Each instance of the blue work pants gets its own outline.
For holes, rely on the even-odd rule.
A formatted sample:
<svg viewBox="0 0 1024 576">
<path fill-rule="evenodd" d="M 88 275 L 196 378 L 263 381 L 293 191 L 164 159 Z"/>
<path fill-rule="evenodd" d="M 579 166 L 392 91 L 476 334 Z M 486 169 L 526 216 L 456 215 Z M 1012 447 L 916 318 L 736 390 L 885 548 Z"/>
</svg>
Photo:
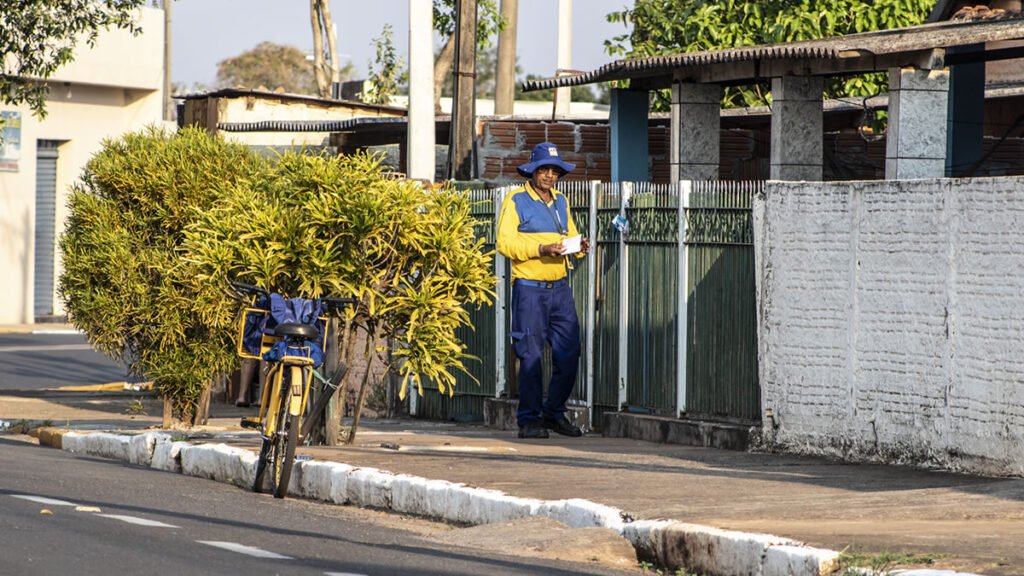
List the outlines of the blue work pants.
<svg viewBox="0 0 1024 576">
<path fill-rule="evenodd" d="M 518 359 L 519 406 L 517 412 L 517 423 L 521 427 L 528 422 L 542 423 L 543 418 L 560 419 L 566 411 L 566 403 L 574 387 L 581 349 L 579 324 L 571 288 L 566 280 L 549 283 L 516 280 L 512 286 L 512 315 L 510 336 Z M 546 341 L 550 342 L 552 351 L 552 374 L 546 401 L 542 401 L 543 392 L 542 375 L 542 358 Z"/>
</svg>

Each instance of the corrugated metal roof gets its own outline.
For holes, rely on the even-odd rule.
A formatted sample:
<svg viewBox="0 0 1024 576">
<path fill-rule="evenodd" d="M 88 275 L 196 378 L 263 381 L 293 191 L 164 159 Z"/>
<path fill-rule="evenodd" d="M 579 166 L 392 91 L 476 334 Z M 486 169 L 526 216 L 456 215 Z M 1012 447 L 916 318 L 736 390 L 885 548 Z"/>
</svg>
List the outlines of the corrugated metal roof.
<svg viewBox="0 0 1024 576">
<path fill-rule="evenodd" d="M 662 73 L 667 70 L 677 68 L 742 62 L 767 58 L 778 59 L 832 59 L 837 57 L 837 51 L 832 48 L 817 46 L 806 47 L 797 45 L 769 45 L 671 55 L 663 55 L 634 59 L 618 60 L 587 73 L 530 81 L 523 84 L 524 91 L 547 89 L 641 76 L 646 72 Z"/>
<path fill-rule="evenodd" d="M 848 60 L 864 61 L 876 56 L 920 53 L 930 50 L 997 41 L 1024 39 L 1024 18 L 1007 17 L 1002 19 L 959 22 L 941 22 L 899 29 L 886 30 L 783 44 L 764 45 L 702 52 L 656 56 L 615 61 L 590 72 L 524 82 L 523 91 L 530 91 L 574 86 L 605 81 L 646 78 L 669 79 L 678 70 L 691 72 L 702 69 L 724 68 L 739 63 L 755 63 L 804 60 L 835 64 L 821 67 L 815 72 L 822 75 L 851 73 L 843 64 Z M 879 63 L 875 69 L 883 70 L 892 65 L 892 59 Z M 737 77 L 732 80 L 755 80 L 754 76 L 747 78 Z"/>
</svg>

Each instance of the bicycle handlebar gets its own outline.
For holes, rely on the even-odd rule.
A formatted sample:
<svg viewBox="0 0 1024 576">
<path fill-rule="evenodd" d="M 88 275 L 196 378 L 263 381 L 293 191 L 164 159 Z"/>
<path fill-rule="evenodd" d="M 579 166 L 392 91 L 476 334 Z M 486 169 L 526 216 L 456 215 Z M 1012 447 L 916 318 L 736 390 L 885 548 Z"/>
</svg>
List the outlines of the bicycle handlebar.
<svg viewBox="0 0 1024 576">
<path fill-rule="evenodd" d="M 355 304 L 358 300 L 351 298 L 340 298 L 326 297 L 320 299 L 321 303 L 327 307 L 330 308 L 344 309 L 346 306 Z"/>
<path fill-rule="evenodd" d="M 270 292 L 264 289 L 254 285 L 238 281 L 228 281 L 236 293 L 243 295 L 261 295 L 269 298 Z M 318 300 L 327 308 L 343 309 L 347 306 L 356 304 L 357 300 L 353 298 L 323 297 Z"/>
<path fill-rule="evenodd" d="M 257 286 L 233 280 L 229 281 L 231 285 L 237 293 L 248 295 L 260 295 L 269 296 L 269 292 Z"/>
</svg>

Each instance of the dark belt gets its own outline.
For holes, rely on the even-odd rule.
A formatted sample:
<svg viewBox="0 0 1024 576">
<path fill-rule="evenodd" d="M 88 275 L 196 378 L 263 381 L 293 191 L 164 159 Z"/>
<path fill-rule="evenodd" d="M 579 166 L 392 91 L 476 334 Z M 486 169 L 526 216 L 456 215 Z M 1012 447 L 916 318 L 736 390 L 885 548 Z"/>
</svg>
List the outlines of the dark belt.
<svg viewBox="0 0 1024 576">
<path fill-rule="evenodd" d="M 553 281 L 539 281 L 523 279 L 515 279 L 514 282 L 519 285 L 532 287 L 545 288 L 551 289 L 552 288 L 568 285 L 568 280 L 565 278 Z"/>
</svg>

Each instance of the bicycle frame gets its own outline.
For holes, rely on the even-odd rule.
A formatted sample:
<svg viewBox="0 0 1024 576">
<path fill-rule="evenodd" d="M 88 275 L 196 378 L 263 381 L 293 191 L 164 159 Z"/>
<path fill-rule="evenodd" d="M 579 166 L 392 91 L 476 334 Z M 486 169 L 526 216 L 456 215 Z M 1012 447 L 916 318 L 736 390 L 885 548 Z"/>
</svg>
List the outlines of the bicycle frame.
<svg viewBox="0 0 1024 576">
<path fill-rule="evenodd" d="M 262 443 L 254 472 L 253 491 L 262 492 L 266 471 L 270 468 L 273 495 L 277 498 L 285 498 L 298 443 L 309 435 L 338 385 L 325 380 L 327 393 L 319 398 L 312 414 L 303 422 L 310 400 L 314 367 L 320 360 L 327 336 L 325 318 L 313 311 L 311 324 L 308 312 L 303 312 L 301 320 L 282 314 L 286 321 L 278 320 L 272 333 L 265 325 L 272 306 L 282 306 L 281 297 L 251 285 L 233 282 L 232 286 L 238 294 L 252 297 L 240 318 L 238 337 L 238 355 L 247 358 L 260 358 L 271 364 L 261 394 L 258 419 L 242 418 L 243 427 L 260 428 Z M 315 311 L 325 304 L 336 308 L 353 303 L 350 299 L 326 298 L 313 305 Z M 273 304 L 264 308 L 255 307 L 260 297 L 264 297 L 263 304 L 268 300 Z M 304 309 L 309 301 L 299 300 L 297 305 Z M 344 375 L 344 366 L 340 365 L 335 375 Z M 254 327 L 259 331 L 246 332 Z M 257 340 L 248 338 L 251 333 Z"/>
</svg>

